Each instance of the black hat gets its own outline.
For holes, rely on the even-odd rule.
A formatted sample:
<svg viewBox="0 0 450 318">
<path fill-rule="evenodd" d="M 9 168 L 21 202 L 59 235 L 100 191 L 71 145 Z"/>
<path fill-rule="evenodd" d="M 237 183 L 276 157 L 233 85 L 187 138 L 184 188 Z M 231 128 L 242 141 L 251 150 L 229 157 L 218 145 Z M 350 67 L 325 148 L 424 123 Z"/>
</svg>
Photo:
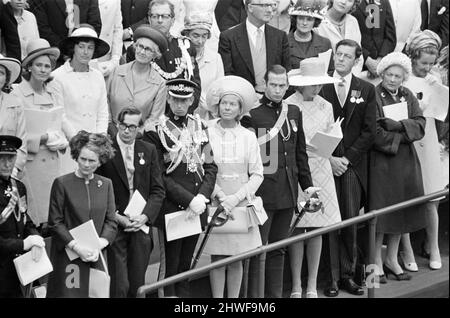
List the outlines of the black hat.
<svg viewBox="0 0 450 318">
<path fill-rule="evenodd" d="M 160 31 L 153 28 L 149 25 L 145 24 L 140 26 L 134 31 L 133 36 L 133 40 L 135 41 L 140 38 L 143 37 L 147 38 L 151 40 L 157 44 L 161 53 L 163 53 L 167 51 L 168 47 L 168 43 L 166 37 Z"/>
<path fill-rule="evenodd" d="M 194 95 L 193 94 L 195 90 L 198 86 L 195 82 L 188 80 L 180 78 L 175 78 L 177 79 L 168 80 L 166 83 L 167 88 L 170 95 L 177 98 L 189 98 Z"/>
<path fill-rule="evenodd" d="M 22 143 L 21 139 L 15 136 L 7 135 L 0 135 L 0 154 L 15 154 L 17 153 L 17 149 L 21 147 Z"/>
</svg>

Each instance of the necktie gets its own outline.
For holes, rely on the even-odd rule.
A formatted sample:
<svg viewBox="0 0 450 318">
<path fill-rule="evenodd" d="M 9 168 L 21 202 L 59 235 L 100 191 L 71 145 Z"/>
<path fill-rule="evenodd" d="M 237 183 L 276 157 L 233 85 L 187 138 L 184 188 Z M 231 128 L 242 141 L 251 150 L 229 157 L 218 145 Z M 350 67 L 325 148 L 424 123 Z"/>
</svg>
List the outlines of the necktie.
<svg viewBox="0 0 450 318">
<path fill-rule="evenodd" d="M 133 155 L 131 146 L 126 146 L 125 157 L 125 165 L 127 172 L 127 176 L 130 190 L 133 190 L 133 178 L 135 169 L 133 163 L 132 157 Z"/>
<path fill-rule="evenodd" d="M 346 91 L 345 80 L 342 76 L 338 85 L 338 97 L 341 104 L 342 107 L 345 103 L 346 95 Z"/>
<path fill-rule="evenodd" d="M 429 18 L 428 1 L 426 0 L 422 0 L 421 4 L 422 22 L 421 29 L 423 30 L 428 29 L 429 25 Z"/>
<path fill-rule="evenodd" d="M 256 39 L 255 45 L 256 49 L 258 52 L 262 50 L 263 44 L 263 33 L 261 29 L 259 28 L 257 28 Z"/>
<path fill-rule="evenodd" d="M 68 36 L 70 36 L 75 27 L 74 14 L 74 7 L 73 0 L 66 0 L 66 10 L 67 14 L 66 25 L 68 28 Z"/>
</svg>

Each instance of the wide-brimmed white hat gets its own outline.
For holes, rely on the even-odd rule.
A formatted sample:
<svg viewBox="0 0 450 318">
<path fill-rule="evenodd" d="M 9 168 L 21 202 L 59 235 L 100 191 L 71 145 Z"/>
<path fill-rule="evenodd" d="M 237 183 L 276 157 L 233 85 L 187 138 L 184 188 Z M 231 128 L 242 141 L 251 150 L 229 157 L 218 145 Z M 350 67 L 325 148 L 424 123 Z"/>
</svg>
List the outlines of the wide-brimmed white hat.
<svg viewBox="0 0 450 318">
<path fill-rule="evenodd" d="M 25 67 L 30 63 L 36 58 L 42 55 L 48 55 L 52 56 L 55 60 L 59 58 L 60 53 L 59 49 L 55 47 L 51 47 L 48 41 L 42 38 L 37 38 L 39 39 L 34 39 L 29 41 L 26 48 L 27 56 L 22 60 L 22 66 Z"/>
<path fill-rule="evenodd" d="M 207 109 L 215 115 L 218 115 L 218 107 L 221 100 L 223 96 L 228 95 L 235 95 L 240 99 L 241 103 L 241 116 L 246 113 L 250 111 L 254 106 L 257 99 L 256 93 L 254 88 L 252 84 L 243 78 L 238 76 L 229 75 L 220 78 L 214 81 L 209 87 L 206 95 L 206 99 Z"/>
<path fill-rule="evenodd" d="M 319 0 L 293 0 L 289 8 L 288 13 L 289 15 L 300 16 L 307 16 L 315 18 L 322 20 L 324 17 L 324 10 L 326 10 L 323 1 Z"/>
<path fill-rule="evenodd" d="M 304 86 L 321 85 L 335 83 L 339 82 L 339 79 L 328 76 L 327 72 L 326 65 L 321 59 L 316 57 L 312 58 L 308 58 L 301 61 L 299 69 L 292 70 L 288 73 L 289 79 L 289 84 L 292 86 Z"/>
<path fill-rule="evenodd" d="M 80 38 L 85 38 L 92 39 L 95 43 L 95 49 L 93 59 L 101 57 L 105 55 L 109 52 L 110 48 L 108 43 L 99 38 L 95 30 L 91 25 L 87 24 L 80 24 L 79 28 L 75 29 L 70 36 L 63 40 L 58 44 L 59 48 L 63 54 L 67 55 L 73 47 L 75 41 Z"/>
<path fill-rule="evenodd" d="M 378 75 L 380 75 L 388 68 L 394 65 L 400 66 L 400 67 L 404 69 L 405 73 L 405 77 L 404 81 L 408 79 L 412 72 L 412 65 L 411 61 L 409 57 L 403 53 L 399 52 L 392 52 L 382 58 L 377 67 L 377 71 Z"/>
<path fill-rule="evenodd" d="M 5 57 L 4 56 L 0 54 L 0 66 L 2 66 L 6 68 L 10 73 L 11 71 L 11 76 L 9 82 L 4 84 L 9 85 L 12 83 L 14 83 L 19 76 L 21 72 L 21 65 L 19 60 L 13 58 Z"/>
</svg>

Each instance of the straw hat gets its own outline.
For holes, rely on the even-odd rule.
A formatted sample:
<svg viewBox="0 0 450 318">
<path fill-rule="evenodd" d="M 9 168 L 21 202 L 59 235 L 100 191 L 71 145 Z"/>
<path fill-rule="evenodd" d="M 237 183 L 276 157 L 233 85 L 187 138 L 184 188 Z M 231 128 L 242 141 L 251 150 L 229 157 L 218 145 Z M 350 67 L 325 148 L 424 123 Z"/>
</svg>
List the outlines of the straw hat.
<svg viewBox="0 0 450 318">
<path fill-rule="evenodd" d="M 168 43 L 166 38 L 160 31 L 153 28 L 148 24 L 144 24 L 142 25 L 141 25 L 135 30 L 133 34 L 133 39 L 135 43 L 137 39 L 138 39 L 143 37 L 151 40 L 157 44 L 161 53 L 162 53 L 166 52 L 168 47 Z"/>
<path fill-rule="evenodd" d="M 232 75 L 228 75 L 220 78 L 214 81 L 209 87 L 206 95 L 206 99 L 207 109 L 217 116 L 218 112 L 218 107 L 221 100 L 223 96 L 231 94 L 236 96 L 240 99 L 242 108 L 241 115 L 242 115 L 250 111 L 253 107 L 257 99 L 256 93 L 254 88 L 251 83 L 244 79 L 244 78 Z"/>
<path fill-rule="evenodd" d="M 324 17 L 324 11 L 325 6 L 322 0 L 296 0 L 298 1 L 293 0 L 289 9 L 288 12 L 289 15 L 300 16 L 307 16 L 315 18 L 322 20 Z"/>
<path fill-rule="evenodd" d="M 81 38 L 85 38 L 92 39 L 95 43 L 95 49 L 93 59 L 101 57 L 105 55 L 109 52 L 110 48 L 109 44 L 99 38 L 95 30 L 91 25 L 87 24 L 80 24 L 80 27 L 74 30 L 70 36 L 59 43 L 59 48 L 63 54 L 68 55 L 68 53 L 73 47 L 75 40 Z"/>
<path fill-rule="evenodd" d="M 36 58 L 42 55 L 48 55 L 52 56 L 55 60 L 59 58 L 60 53 L 59 49 L 55 47 L 51 47 L 48 41 L 42 38 L 37 38 L 39 39 L 34 39 L 29 41 L 26 48 L 27 55 L 22 62 L 22 66 L 25 67 L 30 63 Z"/>
<path fill-rule="evenodd" d="M 14 83 L 19 76 L 21 72 L 21 66 L 19 60 L 12 58 L 4 57 L 4 56 L 0 54 L 0 66 L 2 66 L 9 70 L 11 72 L 11 76 L 9 82 L 4 84 L 9 85 L 12 83 Z"/>
<path fill-rule="evenodd" d="M 300 68 L 296 70 L 289 72 L 289 84 L 292 86 L 304 86 L 321 85 L 335 83 L 339 82 L 339 79 L 328 76 L 325 63 L 320 59 L 315 57 L 305 59 L 300 62 Z"/>
</svg>

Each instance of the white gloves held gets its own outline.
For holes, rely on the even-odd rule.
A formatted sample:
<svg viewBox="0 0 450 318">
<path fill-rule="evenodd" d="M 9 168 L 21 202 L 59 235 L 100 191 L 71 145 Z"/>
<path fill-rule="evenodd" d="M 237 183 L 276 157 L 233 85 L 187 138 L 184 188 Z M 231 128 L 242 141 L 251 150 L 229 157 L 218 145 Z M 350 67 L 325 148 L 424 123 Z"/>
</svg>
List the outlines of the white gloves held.
<svg viewBox="0 0 450 318">
<path fill-rule="evenodd" d="M 209 201 L 209 200 L 205 198 L 205 196 L 201 194 L 197 194 L 191 201 L 189 204 L 189 208 L 196 214 L 199 215 L 203 213 L 206 209 L 206 203 L 210 202 Z"/>
<path fill-rule="evenodd" d="M 49 149 L 51 151 L 63 150 L 67 148 L 69 144 L 69 143 L 63 133 L 58 131 L 49 131 L 51 132 L 47 132 L 48 138 L 46 145 Z"/>
<path fill-rule="evenodd" d="M 41 236 L 37 235 L 31 235 L 29 236 L 23 240 L 24 250 L 26 251 L 30 250 L 33 246 L 41 247 L 45 247 L 45 243 L 43 238 Z"/>
</svg>

